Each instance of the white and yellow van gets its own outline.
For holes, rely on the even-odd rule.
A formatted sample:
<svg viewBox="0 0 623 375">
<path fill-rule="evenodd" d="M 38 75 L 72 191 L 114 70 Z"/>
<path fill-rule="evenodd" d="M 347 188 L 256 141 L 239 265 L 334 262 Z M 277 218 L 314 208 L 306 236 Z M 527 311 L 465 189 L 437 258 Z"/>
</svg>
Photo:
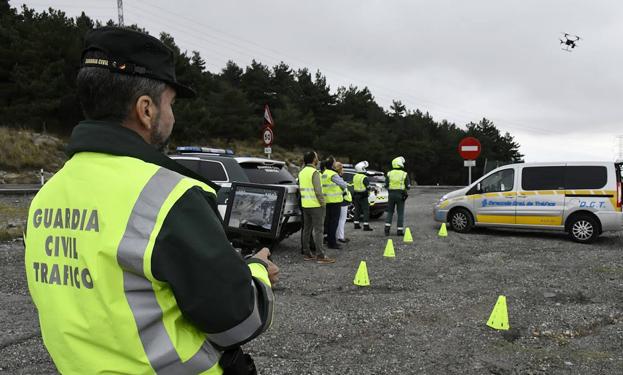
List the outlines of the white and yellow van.
<svg viewBox="0 0 623 375">
<path fill-rule="evenodd" d="M 574 241 L 586 243 L 594 241 L 603 231 L 623 230 L 622 195 L 622 164 L 611 162 L 574 162 L 572 163 L 526 163 L 507 165 L 494 170 L 467 187 L 444 195 L 434 206 L 434 217 L 437 222 L 448 222 L 451 228 L 458 232 L 467 232 L 474 226 L 483 226 L 566 231 Z"/>
</svg>

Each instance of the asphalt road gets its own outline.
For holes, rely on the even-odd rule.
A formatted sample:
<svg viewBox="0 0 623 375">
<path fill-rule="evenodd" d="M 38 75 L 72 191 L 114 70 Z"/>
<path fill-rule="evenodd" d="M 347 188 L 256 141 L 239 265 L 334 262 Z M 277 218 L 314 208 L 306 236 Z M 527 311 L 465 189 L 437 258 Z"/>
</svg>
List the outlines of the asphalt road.
<svg viewBox="0 0 623 375">
<path fill-rule="evenodd" d="M 355 231 L 348 224 L 347 235 L 352 240 L 343 250 L 329 252 L 338 259 L 334 265 L 320 265 L 303 261 L 299 251 L 299 235 L 287 239 L 272 258 L 281 268 L 281 281 L 275 288 L 277 303 L 274 324 L 263 336 L 246 345 L 245 349 L 254 356 L 261 374 L 623 374 L 623 232 L 607 233 L 591 246 L 570 242 L 564 234 L 489 230 L 480 230 L 467 234 L 450 233 L 445 239 L 437 237 L 438 225 L 432 221 L 431 206 L 444 190 L 416 188 L 407 202 L 407 223 L 413 232 L 414 244 L 406 244 L 393 235 L 396 258 L 383 258 L 386 239 L 382 233 L 382 221 L 373 221 L 374 233 Z M 54 368 L 41 342 L 35 310 L 29 298 L 23 270 L 23 247 L 20 241 L 0 244 L 0 373 L 54 373 Z M 487 327 L 486 322 L 499 295 L 507 296 L 511 331 L 500 332 Z M 367 261 L 371 287 L 357 287 L 352 284 L 360 260 Z"/>
</svg>

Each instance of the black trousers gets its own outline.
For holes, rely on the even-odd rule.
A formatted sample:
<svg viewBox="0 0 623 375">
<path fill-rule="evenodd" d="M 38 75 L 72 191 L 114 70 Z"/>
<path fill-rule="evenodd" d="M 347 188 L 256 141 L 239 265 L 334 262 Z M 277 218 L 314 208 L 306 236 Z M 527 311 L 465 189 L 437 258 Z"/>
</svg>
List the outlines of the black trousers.
<svg viewBox="0 0 623 375">
<path fill-rule="evenodd" d="M 326 206 L 325 229 L 325 234 L 327 234 L 327 239 L 329 247 L 335 247 L 337 244 L 336 236 L 336 232 L 338 227 L 341 210 L 342 203 L 327 203 Z"/>
<path fill-rule="evenodd" d="M 369 210 L 368 193 L 367 191 L 363 193 L 355 193 L 353 196 L 353 200 L 355 208 L 354 213 L 354 221 L 357 225 L 363 217 L 363 223 L 369 223 Z"/>
</svg>

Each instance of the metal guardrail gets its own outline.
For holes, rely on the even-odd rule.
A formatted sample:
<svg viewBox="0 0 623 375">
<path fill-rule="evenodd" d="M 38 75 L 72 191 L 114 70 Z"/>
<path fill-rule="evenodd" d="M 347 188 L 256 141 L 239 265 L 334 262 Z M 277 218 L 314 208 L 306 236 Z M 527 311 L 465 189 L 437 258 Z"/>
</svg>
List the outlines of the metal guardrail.
<svg viewBox="0 0 623 375">
<path fill-rule="evenodd" d="M 41 186 L 40 184 L 0 184 L 0 194 L 31 194 L 36 193 L 40 190 Z"/>
</svg>

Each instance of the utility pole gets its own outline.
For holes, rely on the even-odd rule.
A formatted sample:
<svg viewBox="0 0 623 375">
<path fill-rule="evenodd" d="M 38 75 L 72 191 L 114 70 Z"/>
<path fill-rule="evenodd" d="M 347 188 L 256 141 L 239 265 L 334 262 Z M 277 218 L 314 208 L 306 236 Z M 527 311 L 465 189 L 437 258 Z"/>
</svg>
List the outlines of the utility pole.
<svg viewBox="0 0 623 375">
<path fill-rule="evenodd" d="M 123 9 L 123 1 L 121 0 L 117 0 L 118 14 L 118 23 L 120 27 L 122 27 L 124 26 Z"/>
</svg>

